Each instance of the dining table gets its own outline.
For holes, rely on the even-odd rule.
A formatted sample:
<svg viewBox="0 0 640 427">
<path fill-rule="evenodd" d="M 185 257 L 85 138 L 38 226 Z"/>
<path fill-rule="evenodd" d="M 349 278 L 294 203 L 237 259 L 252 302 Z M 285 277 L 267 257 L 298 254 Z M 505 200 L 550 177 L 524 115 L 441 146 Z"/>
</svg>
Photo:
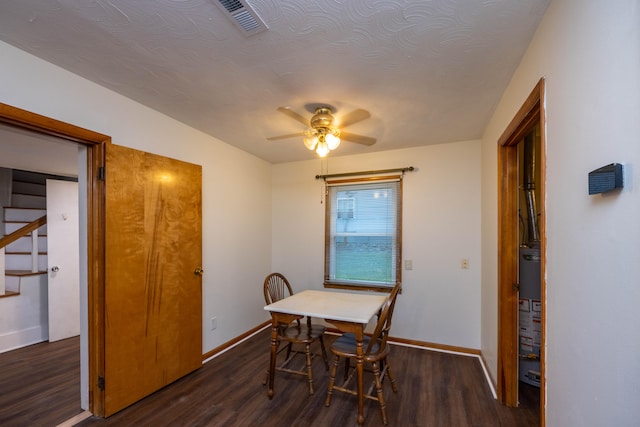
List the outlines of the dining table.
<svg viewBox="0 0 640 427">
<path fill-rule="evenodd" d="M 388 296 L 386 293 L 345 292 L 341 291 L 313 290 L 305 290 L 265 306 L 263 310 L 270 311 L 272 318 L 272 324 L 268 389 L 269 400 L 274 396 L 274 382 L 277 351 L 279 343 L 278 338 L 278 325 L 288 323 L 305 316 L 322 319 L 334 326 L 342 332 L 355 334 L 356 339 L 356 355 L 357 389 L 358 411 L 357 421 L 358 425 L 364 425 L 364 417 L 363 413 L 364 405 L 364 352 L 363 348 L 364 332 L 368 323 L 379 311 Z"/>
</svg>

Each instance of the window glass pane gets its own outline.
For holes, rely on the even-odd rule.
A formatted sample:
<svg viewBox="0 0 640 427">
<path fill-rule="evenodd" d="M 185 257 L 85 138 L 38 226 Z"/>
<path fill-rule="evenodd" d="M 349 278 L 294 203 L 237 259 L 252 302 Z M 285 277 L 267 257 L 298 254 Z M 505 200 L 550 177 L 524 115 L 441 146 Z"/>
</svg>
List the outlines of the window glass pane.
<svg viewBox="0 0 640 427">
<path fill-rule="evenodd" d="M 369 182 L 335 186 L 329 186 L 327 234 L 325 281 L 346 284 L 352 283 L 369 284 L 373 286 L 392 286 L 396 284 L 400 250 L 399 243 L 400 181 L 388 181 L 384 182 Z"/>
<path fill-rule="evenodd" d="M 393 244 L 392 237 L 388 236 L 345 236 L 343 237 L 336 237 L 335 244 L 335 279 L 381 282 L 386 283 L 394 283 L 393 267 Z"/>
</svg>

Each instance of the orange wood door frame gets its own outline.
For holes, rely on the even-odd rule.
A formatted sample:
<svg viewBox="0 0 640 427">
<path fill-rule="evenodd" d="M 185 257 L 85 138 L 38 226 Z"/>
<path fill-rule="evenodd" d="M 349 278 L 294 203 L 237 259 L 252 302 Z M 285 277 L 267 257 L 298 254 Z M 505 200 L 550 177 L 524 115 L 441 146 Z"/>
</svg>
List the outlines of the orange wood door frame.
<svg viewBox="0 0 640 427">
<path fill-rule="evenodd" d="M 518 295 L 517 291 L 518 275 L 518 162 L 517 145 L 535 125 L 540 124 L 541 144 L 540 222 L 541 286 L 542 320 L 540 412 L 542 425 L 545 425 L 544 403 L 546 399 L 545 361 L 546 327 L 546 144 L 545 80 L 541 79 L 498 140 L 498 340 L 498 373 L 497 384 L 499 401 L 509 406 L 518 406 Z"/>
<path fill-rule="evenodd" d="M 103 393 L 99 386 L 98 378 L 104 375 L 104 237 L 104 182 L 99 179 L 99 170 L 104 164 L 104 145 L 111 142 L 111 137 L 5 104 L 0 103 L 0 123 L 75 142 L 87 148 L 87 217 L 88 280 L 88 309 L 89 383 L 89 410 L 96 415 L 102 416 L 104 412 L 103 401 Z"/>
</svg>

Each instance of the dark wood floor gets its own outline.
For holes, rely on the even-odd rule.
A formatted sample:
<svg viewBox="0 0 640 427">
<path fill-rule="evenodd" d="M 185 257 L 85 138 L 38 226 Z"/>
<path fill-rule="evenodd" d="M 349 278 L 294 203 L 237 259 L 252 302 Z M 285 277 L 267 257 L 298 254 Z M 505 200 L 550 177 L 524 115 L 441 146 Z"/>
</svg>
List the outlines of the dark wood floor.
<svg viewBox="0 0 640 427">
<path fill-rule="evenodd" d="M 296 426 L 337 426 L 356 425 L 356 399 L 351 396 L 335 392 L 330 408 L 324 406 L 327 377 L 321 363 L 314 364 L 316 394 L 308 397 L 305 378 L 288 374 L 277 373 L 274 400 L 268 400 L 262 381 L 268 360 L 269 331 L 265 330 L 206 364 L 195 372 L 107 419 L 92 417 L 76 425 L 81 426 Z M 494 400 L 477 358 L 455 355 L 393 345 L 390 357 L 400 392 L 394 396 L 388 383 L 384 385 L 390 426 L 540 426 L 537 403 L 538 389 L 522 384 L 521 405 L 518 409 L 504 407 Z M 0 426 L 53 426 L 79 413 L 79 351 L 77 338 L 57 343 L 44 343 L 0 355 Z M 383 426 L 376 402 L 365 401 L 366 426 Z M 47 362 L 35 353 L 48 354 Z M 330 342 L 335 338 L 329 335 L 326 340 Z"/>
<path fill-rule="evenodd" d="M 0 426 L 7 427 L 45 426 L 49 427 L 54 426 L 82 412 L 80 405 L 80 355 L 79 338 L 77 337 L 52 343 L 46 342 L 0 354 Z"/>
</svg>

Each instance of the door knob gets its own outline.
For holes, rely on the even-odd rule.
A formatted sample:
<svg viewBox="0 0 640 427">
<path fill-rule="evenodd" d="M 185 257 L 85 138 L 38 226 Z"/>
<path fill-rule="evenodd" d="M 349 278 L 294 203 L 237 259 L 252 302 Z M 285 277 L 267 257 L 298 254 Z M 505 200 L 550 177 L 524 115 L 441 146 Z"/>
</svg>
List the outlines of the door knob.
<svg viewBox="0 0 640 427">
<path fill-rule="evenodd" d="M 52 268 L 51 266 L 51 271 L 53 272 L 57 272 L 59 271 L 59 267 L 57 266 L 53 266 Z"/>
<path fill-rule="evenodd" d="M 200 267 L 197 267 L 194 272 L 194 274 L 201 276 L 205 275 L 204 274 L 204 270 Z"/>
</svg>

